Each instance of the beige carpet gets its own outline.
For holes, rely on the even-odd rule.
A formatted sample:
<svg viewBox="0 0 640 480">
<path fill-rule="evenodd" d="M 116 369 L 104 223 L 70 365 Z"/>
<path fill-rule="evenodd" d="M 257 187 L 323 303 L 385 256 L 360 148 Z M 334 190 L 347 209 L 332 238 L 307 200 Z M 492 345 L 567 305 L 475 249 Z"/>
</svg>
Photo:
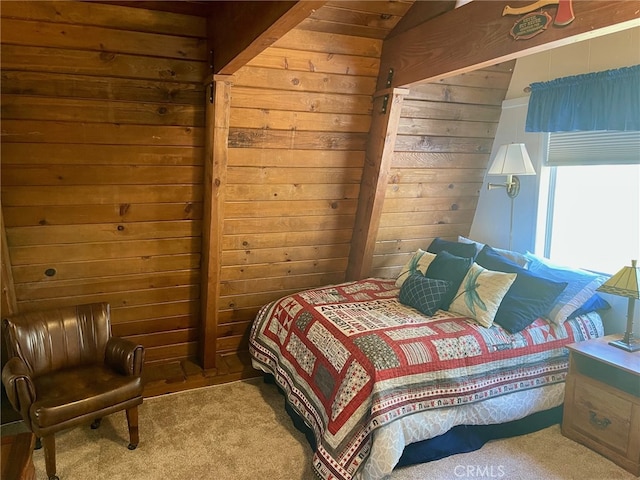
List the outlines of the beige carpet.
<svg viewBox="0 0 640 480">
<path fill-rule="evenodd" d="M 104 419 L 99 430 L 80 427 L 56 435 L 58 474 L 62 480 L 155 480 L 160 479 L 183 480 L 305 480 L 314 478 L 310 464 L 312 453 L 303 435 L 294 428 L 284 410 L 282 397 L 273 385 L 265 385 L 259 378 L 147 399 L 140 408 L 140 444 L 135 451 L 127 451 L 128 435 L 124 413 L 118 413 Z M 453 456 L 439 461 L 398 469 L 389 480 L 466 479 L 486 478 L 510 480 L 575 479 L 587 480 L 630 479 L 636 478 L 600 455 L 562 436 L 557 425 L 529 435 L 491 442 L 475 452 Z M 43 450 L 33 452 L 38 479 L 45 479 Z M 3 436 L 20 430 L 24 427 L 18 423 L 2 427 Z"/>
</svg>

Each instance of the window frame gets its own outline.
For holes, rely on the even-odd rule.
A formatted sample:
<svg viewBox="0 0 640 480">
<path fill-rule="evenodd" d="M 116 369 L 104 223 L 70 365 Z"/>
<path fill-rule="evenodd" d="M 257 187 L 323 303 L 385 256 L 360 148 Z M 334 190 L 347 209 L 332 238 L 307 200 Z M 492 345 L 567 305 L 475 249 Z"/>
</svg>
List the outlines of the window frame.
<svg viewBox="0 0 640 480">
<path fill-rule="evenodd" d="M 542 155 L 540 166 L 540 183 L 538 212 L 535 245 L 536 252 L 542 252 L 543 256 L 547 258 L 551 257 L 554 215 L 556 203 L 556 195 L 558 168 L 560 166 L 568 167 L 575 166 L 589 166 L 595 164 L 592 162 L 586 162 L 582 164 L 573 165 L 569 164 L 549 165 L 549 149 L 551 141 L 551 133 L 540 133 L 540 138 L 541 146 L 540 151 Z M 612 166 L 619 166 L 631 164 L 640 165 L 640 161 L 635 162 L 611 162 Z M 599 165 L 608 165 L 610 162 L 603 162 Z M 601 273 L 616 273 L 615 272 L 598 272 Z M 631 252 L 632 256 L 636 252 Z"/>
</svg>

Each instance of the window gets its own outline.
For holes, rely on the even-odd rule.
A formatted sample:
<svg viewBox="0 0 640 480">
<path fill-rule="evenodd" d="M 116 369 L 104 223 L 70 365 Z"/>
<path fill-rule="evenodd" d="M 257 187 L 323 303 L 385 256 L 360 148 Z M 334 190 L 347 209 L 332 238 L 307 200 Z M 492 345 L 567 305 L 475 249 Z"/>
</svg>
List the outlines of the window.
<svg viewBox="0 0 640 480">
<path fill-rule="evenodd" d="M 546 164 L 549 168 L 549 194 L 545 233 L 544 254 L 554 262 L 610 274 L 617 272 L 623 265 L 630 265 L 631 259 L 640 259 L 640 149 L 635 142 L 640 141 L 640 132 L 615 133 L 605 132 L 602 143 L 598 143 L 598 135 L 604 132 L 580 132 L 576 133 L 549 134 L 550 139 Z M 574 142 L 574 147 L 566 145 Z"/>
</svg>

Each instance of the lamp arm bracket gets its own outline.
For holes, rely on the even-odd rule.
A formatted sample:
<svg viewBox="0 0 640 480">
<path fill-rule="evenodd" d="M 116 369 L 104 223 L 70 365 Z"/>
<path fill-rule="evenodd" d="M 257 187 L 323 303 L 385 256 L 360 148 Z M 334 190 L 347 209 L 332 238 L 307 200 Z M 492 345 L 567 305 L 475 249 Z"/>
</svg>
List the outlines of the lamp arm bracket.
<svg viewBox="0 0 640 480">
<path fill-rule="evenodd" d="M 507 182 L 499 184 L 493 183 L 488 183 L 487 187 L 489 191 L 496 188 L 506 188 L 507 195 L 511 198 L 515 198 L 519 194 L 520 188 L 520 182 L 519 178 L 515 175 L 509 175 L 507 181 Z"/>
</svg>

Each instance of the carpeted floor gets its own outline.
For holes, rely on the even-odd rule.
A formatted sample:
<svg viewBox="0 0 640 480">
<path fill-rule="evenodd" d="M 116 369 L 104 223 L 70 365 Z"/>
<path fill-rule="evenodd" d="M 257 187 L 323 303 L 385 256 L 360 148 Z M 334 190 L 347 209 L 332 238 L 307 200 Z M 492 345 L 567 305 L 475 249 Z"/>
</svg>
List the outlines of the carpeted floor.
<svg viewBox="0 0 640 480">
<path fill-rule="evenodd" d="M 155 480 L 159 479 L 212 480 L 305 480 L 314 478 L 310 465 L 312 453 L 303 435 L 294 428 L 284 410 L 282 397 L 274 386 L 264 384 L 260 378 L 147 399 L 140 408 L 140 444 L 135 451 L 127 451 L 128 435 L 124 412 L 106 417 L 98 430 L 91 430 L 88 426 L 71 429 L 56 436 L 58 474 L 62 480 Z M 389 480 L 449 480 L 486 478 L 512 480 L 583 480 L 632 479 L 636 478 L 600 455 L 562 436 L 558 425 L 528 435 L 490 442 L 476 452 L 452 456 L 439 461 L 398 469 Z M 34 451 L 34 461 L 38 479 L 45 479 L 43 450 Z M 2 427 L 2 435 L 20 431 L 24 428 L 19 422 Z"/>
</svg>

